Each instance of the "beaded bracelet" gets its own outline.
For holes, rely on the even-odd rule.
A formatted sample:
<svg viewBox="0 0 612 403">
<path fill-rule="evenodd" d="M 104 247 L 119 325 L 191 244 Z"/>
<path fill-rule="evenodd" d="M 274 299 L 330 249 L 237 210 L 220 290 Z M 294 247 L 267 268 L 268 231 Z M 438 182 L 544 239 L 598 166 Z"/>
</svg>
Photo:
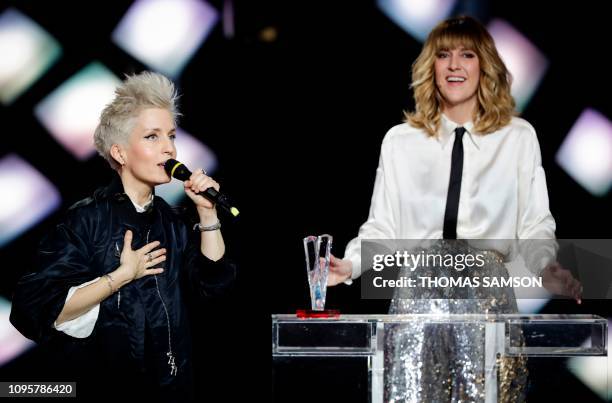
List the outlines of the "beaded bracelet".
<svg viewBox="0 0 612 403">
<path fill-rule="evenodd" d="M 205 226 L 200 223 L 196 223 L 193 228 L 195 230 L 193 231 L 198 230 L 201 232 L 209 231 L 213 231 L 217 230 L 221 228 L 221 224 L 219 220 L 214 224 L 209 226 Z"/>
</svg>

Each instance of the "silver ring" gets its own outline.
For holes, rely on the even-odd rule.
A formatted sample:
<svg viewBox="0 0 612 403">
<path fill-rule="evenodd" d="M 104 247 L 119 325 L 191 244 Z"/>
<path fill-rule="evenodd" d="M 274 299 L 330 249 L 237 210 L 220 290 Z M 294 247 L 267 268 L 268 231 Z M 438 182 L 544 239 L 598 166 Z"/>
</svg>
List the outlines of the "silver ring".
<svg viewBox="0 0 612 403">
<path fill-rule="evenodd" d="M 148 253 L 147 254 L 147 262 L 151 262 L 153 259 L 153 258 L 150 252 Z"/>
<path fill-rule="evenodd" d="M 207 175 L 207 171 L 206 171 L 202 168 L 201 170 L 204 175 Z"/>
</svg>

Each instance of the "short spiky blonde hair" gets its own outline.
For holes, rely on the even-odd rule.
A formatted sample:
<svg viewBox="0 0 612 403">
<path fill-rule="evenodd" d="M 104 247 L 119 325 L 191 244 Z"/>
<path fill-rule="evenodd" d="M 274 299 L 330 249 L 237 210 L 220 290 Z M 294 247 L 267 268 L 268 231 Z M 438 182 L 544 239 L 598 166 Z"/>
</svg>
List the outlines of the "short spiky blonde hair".
<svg viewBox="0 0 612 403">
<path fill-rule="evenodd" d="M 172 115 L 175 122 L 180 114 L 177 108 L 177 101 L 178 95 L 174 85 L 170 80 L 161 74 L 147 71 L 129 76 L 115 89 L 115 97 L 112 102 L 105 107 L 101 114 L 99 123 L 94 133 L 94 142 L 96 150 L 115 170 L 120 166 L 110 154 L 111 147 L 115 144 L 125 144 L 134 126 L 136 117 L 143 109 L 152 108 L 160 108 L 168 110 Z"/>
<path fill-rule="evenodd" d="M 515 113 L 515 102 L 510 93 L 511 75 L 497 52 L 494 41 L 485 28 L 476 19 L 466 16 L 462 16 L 443 21 L 435 27 L 429 35 L 420 54 L 412 66 L 412 82 L 411 87 L 414 91 L 415 111 L 411 113 L 405 113 L 406 121 L 416 127 L 424 129 L 430 136 L 435 136 L 440 126 L 441 114 L 441 96 L 435 82 L 434 65 L 438 52 L 444 49 L 452 49 L 462 46 L 475 52 L 479 58 L 480 68 L 480 77 L 477 93 L 477 108 L 474 118 L 474 128 L 477 133 L 486 134 L 493 132 L 508 124 Z"/>
</svg>

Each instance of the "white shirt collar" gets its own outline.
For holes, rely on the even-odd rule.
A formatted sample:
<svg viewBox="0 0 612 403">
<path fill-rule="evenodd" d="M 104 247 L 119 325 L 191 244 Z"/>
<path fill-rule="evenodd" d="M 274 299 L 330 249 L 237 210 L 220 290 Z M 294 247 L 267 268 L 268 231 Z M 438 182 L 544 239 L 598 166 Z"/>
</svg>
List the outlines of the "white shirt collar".
<svg viewBox="0 0 612 403">
<path fill-rule="evenodd" d="M 474 133 L 474 125 L 472 121 L 468 121 L 462 125 L 456 123 L 449 118 L 443 113 L 441 113 L 441 123 L 438 135 L 438 138 L 443 148 L 445 147 L 456 128 L 461 126 L 465 128 L 468 134 L 468 136 L 477 149 L 480 149 L 479 143 L 482 137 Z"/>
<path fill-rule="evenodd" d="M 143 205 L 141 206 L 136 203 L 130 199 L 130 200 L 134 206 L 137 212 L 140 213 L 145 212 L 153 202 L 153 193 L 151 193 L 149 200 Z"/>
</svg>

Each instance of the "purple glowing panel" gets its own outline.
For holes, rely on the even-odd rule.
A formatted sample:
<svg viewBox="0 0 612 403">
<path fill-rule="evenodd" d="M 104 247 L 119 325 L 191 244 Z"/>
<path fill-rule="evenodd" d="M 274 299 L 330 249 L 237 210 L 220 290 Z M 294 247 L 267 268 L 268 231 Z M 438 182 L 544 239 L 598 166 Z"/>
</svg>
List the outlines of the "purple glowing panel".
<svg viewBox="0 0 612 403">
<path fill-rule="evenodd" d="M 217 166 L 217 158 L 213 151 L 198 139 L 185 132 L 179 128 L 177 131 L 177 136 L 175 142 L 177 150 L 177 160 L 180 161 L 192 171 L 199 168 L 203 168 L 209 176 L 213 174 Z M 162 185 L 156 187 L 156 195 L 160 196 L 166 200 L 169 204 L 177 204 L 185 196 L 183 182 L 173 179 L 170 183 Z"/>
<path fill-rule="evenodd" d="M 513 96 L 516 102 L 516 107 L 518 111 L 524 110 L 545 74 L 548 67 L 548 61 L 542 52 L 537 49 L 527 38 L 505 21 L 496 19 L 488 25 L 488 29 L 494 39 L 498 52 L 512 75 L 513 79 L 511 90 Z"/>
<path fill-rule="evenodd" d="M 199 0 L 141 0 L 135 2 L 128 11 L 112 34 L 112 39 L 115 44 L 134 57 L 153 69 L 174 78 L 178 77 L 186 64 L 200 46 L 215 25 L 219 17 L 217 11 L 206 2 Z"/>
<path fill-rule="evenodd" d="M 35 343 L 26 338 L 17 331 L 12 325 L 9 320 L 11 306 L 10 302 L 0 296 L 0 366 L 4 365 L 17 357 L 35 345 Z"/>
<path fill-rule="evenodd" d="M 115 87 L 120 84 L 120 80 L 109 70 L 100 63 L 94 62 L 89 65 L 73 76 L 56 89 L 35 107 L 35 116 L 59 143 L 79 160 L 84 160 L 94 155 L 93 134 L 99 121 L 99 117 L 105 105 L 111 102 L 114 96 Z"/>
<path fill-rule="evenodd" d="M 606 195 L 612 185 L 612 122 L 606 117 L 593 109 L 586 109 L 579 117 L 564 140 L 556 155 L 556 161 L 572 178 L 593 195 L 598 196 Z"/>
<path fill-rule="evenodd" d="M 36 224 L 58 208 L 61 203 L 61 198 L 57 189 L 39 172 L 29 164 L 16 155 L 10 154 L 0 160 L 0 192 L 3 196 L 0 200 L 0 248 Z"/>
</svg>

